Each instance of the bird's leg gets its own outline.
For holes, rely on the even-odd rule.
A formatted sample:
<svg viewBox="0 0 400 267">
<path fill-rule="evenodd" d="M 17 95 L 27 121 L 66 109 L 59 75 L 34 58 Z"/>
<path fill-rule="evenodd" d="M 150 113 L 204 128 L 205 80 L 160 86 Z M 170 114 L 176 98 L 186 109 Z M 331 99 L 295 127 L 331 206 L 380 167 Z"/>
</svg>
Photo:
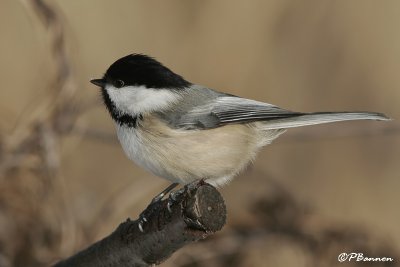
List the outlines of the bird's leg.
<svg viewBox="0 0 400 267">
<path fill-rule="evenodd" d="M 172 190 L 180 184 L 177 183 L 173 183 L 170 185 L 160 193 L 156 196 L 153 198 L 151 203 L 155 203 L 161 201 L 165 195 L 172 191 Z"/>
<path fill-rule="evenodd" d="M 138 223 L 138 227 L 141 232 L 145 232 L 143 230 L 143 226 L 146 221 L 147 223 L 146 213 L 150 213 L 154 210 L 149 209 L 149 207 L 161 201 L 164 197 L 167 194 L 177 186 L 178 186 L 178 183 L 173 183 L 170 185 L 165 189 L 153 198 L 148 208 L 146 208 L 146 210 L 139 215 Z M 170 204 L 168 199 L 168 203 L 167 207 L 170 212 Z"/>
</svg>

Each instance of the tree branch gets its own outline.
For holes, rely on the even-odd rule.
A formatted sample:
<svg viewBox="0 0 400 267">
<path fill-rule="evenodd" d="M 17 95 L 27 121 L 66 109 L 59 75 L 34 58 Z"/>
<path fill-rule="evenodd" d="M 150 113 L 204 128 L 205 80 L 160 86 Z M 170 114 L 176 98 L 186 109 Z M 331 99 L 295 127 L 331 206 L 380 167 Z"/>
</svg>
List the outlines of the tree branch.
<svg viewBox="0 0 400 267">
<path fill-rule="evenodd" d="M 197 184 L 186 187 L 175 194 L 169 211 L 167 205 L 168 199 L 163 201 L 150 204 L 143 213 L 148 221 L 144 225 L 144 233 L 140 232 L 138 226 L 138 221 L 133 221 L 129 219 L 118 226 L 116 230 L 107 237 L 97 242 L 86 249 L 69 258 L 55 264 L 54 267 L 67 267 L 72 266 L 76 267 L 83 266 L 87 267 L 94 266 L 98 267 L 107 266 L 109 267 L 116 266 L 122 267 L 127 266 L 147 266 L 153 264 L 158 264 L 170 257 L 175 251 L 188 244 L 203 239 L 221 229 L 225 223 L 226 219 L 226 208 L 222 197 L 218 191 L 209 184 L 201 183 L 195 183 Z"/>
</svg>

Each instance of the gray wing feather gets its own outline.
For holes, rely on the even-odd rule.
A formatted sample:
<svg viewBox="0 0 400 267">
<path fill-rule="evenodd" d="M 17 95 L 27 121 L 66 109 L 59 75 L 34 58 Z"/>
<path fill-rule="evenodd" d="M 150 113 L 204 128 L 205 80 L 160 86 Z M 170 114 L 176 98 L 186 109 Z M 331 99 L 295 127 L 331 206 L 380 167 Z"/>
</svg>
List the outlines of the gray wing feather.
<svg viewBox="0 0 400 267">
<path fill-rule="evenodd" d="M 279 108 L 279 107 L 269 104 L 252 100 L 237 97 L 225 96 L 217 99 L 213 108 L 211 112 L 217 116 L 221 124 L 235 123 L 244 122 L 248 122 L 262 120 L 269 120 L 286 118 L 300 115 L 303 113 L 294 112 Z"/>
<path fill-rule="evenodd" d="M 264 121 L 263 128 L 268 129 L 281 129 L 339 121 L 354 120 L 389 120 L 384 114 L 367 112 L 332 112 L 302 113 L 289 111 L 270 104 L 220 93 L 210 89 L 196 85 L 194 85 L 183 95 L 181 101 L 175 105 L 172 109 L 160 113 L 160 117 L 164 119 L 171 127 L 189 129 L 210 129 L 229 124 L 242 123 L 248 123 L 258 121 Z"/>
<path fill-rule="evenodd" d="M 173 128 L 198 129 L 209 129 L 219 127 L 227 124 L 238 123 L 244 123 L 261 120 L 269 120 L 286 118 L 301 115 L 302 113 L 293 112 L 279 108 L 273 105 L 248 99 L 238 97 L 217 92 L 210 89 L 198 86 L 193 86 L 190 91 L 182 95 L 181 101 L 175 105 L 173 109 L 160 113 L 159 116 L 169 123 Z"/>
</svg>

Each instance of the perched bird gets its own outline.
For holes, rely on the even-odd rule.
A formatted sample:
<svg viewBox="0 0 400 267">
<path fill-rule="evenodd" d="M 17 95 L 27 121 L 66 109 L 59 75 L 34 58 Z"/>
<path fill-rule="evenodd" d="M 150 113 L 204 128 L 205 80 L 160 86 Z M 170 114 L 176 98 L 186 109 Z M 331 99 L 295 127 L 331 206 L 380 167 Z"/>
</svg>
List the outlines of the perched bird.
<svg viewBox="0 0 400 267">
<path fill-rule="evenodd" d="M 290 128 L 295 127 L 350 120 L 389 120 L 384 114 L 369 112 L 327 112 L 305 113 L 291 111 L 269 104 L 224 93 L 196 84 L 192 84 L 153 58 L 142 54 L 132 54 L 119 59 L 110 66 L 102 78 L 90 81 L 100 87 L 105 104 L 115 123 L 118 138 L 126 154 L 132 161 L 156 175 L 174 183 L 167 191 L 177 184 L 187 184 L 197 180 L 203 180 L 215 186 L 222 186 L 231 180 L 253 160 L 259 150 Z"/>
</svg>

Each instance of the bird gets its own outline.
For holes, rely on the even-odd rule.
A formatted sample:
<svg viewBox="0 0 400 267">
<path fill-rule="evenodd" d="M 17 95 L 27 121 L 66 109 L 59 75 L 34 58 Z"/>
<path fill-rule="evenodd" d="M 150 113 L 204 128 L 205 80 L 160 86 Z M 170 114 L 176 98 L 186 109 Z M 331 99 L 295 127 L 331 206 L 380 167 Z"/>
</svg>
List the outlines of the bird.
<svg viewBox="0 0 400 267">
<path fill-rule="evenodd" d="M 382 113 L 370 112 L 320 112 L 308 113 L 291 111 L 274 105 L 225 93 L 200 85 L 189 82 L 152 57 L 144 54 L 130 54 L 119 59 L 109 66 L 102 78 L 90 80 L 95 85 L 100 87 L 103 101 L 115 124 L 118 139 L 127 157 L 141 167 L 162 178 L 169 180 L 173 184 L 162 192 L 167 192 L 180 183 L 184 185 L 197 181 L 204 181 L 214 186 L 219 187 L 226 185 L 252 162 L 260 150 L 282 134 L 289 128 L 350 120 L 371 120 L 386 121 L 390 119 Z"/>
</svg>

